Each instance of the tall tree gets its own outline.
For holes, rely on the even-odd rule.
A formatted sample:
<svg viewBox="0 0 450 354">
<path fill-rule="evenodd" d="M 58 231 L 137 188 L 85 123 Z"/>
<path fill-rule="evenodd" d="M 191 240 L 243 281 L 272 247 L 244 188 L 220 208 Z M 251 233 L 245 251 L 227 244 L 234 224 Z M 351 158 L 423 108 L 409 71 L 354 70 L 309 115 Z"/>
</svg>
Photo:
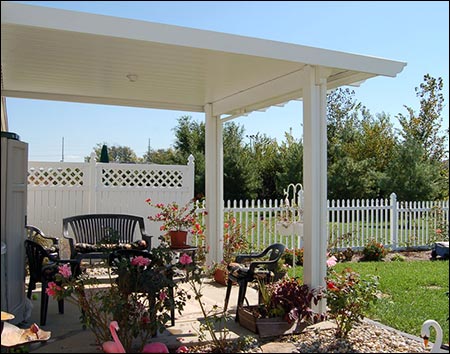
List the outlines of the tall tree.
<svg viewBox="0 0 450 354">
<path fill-rule="evenodd" d="M 178 118 L 177 125 L 174 129 L 176 139 L 174 145 L 175 153 L 175 158 L 178 159 L 177 163 L 184 164 L 187 162 L 189 155 L 193 154 L 195 161 L 195 196 L 201 196 L 205 194 L 205 126 L 204 122 L 198 122 L 193 120 L 191 116 L 185 115 Z"/>
<path fill-rule="evenodd" d="M 177 164 L 181 159 L 173 148 L 169 148 L 167 149 L 163 149 L 153 150 L 147 151 L 144 155 L 142 159 L 143 163 L 166 164 Z M 187 161 L 186 159 L 185 164 Z"/>
<path fill-rule="evenodd" d="M 278 145 L 275 139 L 271 138 L 264 134 L 257 133 L 257 134 L 251 136 L 251 143 L 249 146 L 249 152 L 252 158 L 251 157 L 252 168 L 248 172 L 253 175 L 252 180 L 256 182 L 258 186 L 256 190 L 257 197 L 261 199 L 272 199 L 277 197 L 276 175 L 279 171 L 281 166 Z"/>
<path fill-rule="evenodd" d="M 424 147 L 424 158 L 440 162 L 447 158 L 448 160 L 448 152 L 445 147 L 449 134 L 441 131 L 443 118 L 442 115 L 444 100 L 442 92 L 443 86 L 443 82 L 442 78 L 434 78 L 427 73 L 424 77 L 424 82 L 420 86 L 415 88 L 416 96 L 420 98 L 420 110 L 418 114 L 410 107 L 404 105 L 409 115 L 398 114 L 397 118 L 403 129 L 401 133 L 404 140 L 411 138 L 415 140 Z"/>
<path fill-rule="evenodd" d="M 283 196 L 283 190 L 291 183 L 295 184 L 299 183 L 303 184 L 303 144 L 301 140 L 296 140 L 290 132 L 285 132 L 285 140 L 282 141 L 279 147 L 279 151 L 278 155 L 280 164 L 277 172 L 276 170 L 276 183 L 277 199 Z"/>
<path fill-rule="evenodd" d="M 131 148 L 126 146 L 115 145 L 108 148 L 109 152 L 109 162 L 116 163 L 139 163 L 139 159 L 135 153 Z M 108 144 L 105 142 L 103 143 L 98 143 L 94 149 L 97 159 L 97 161 L 100 161 L 101 157 L 102 146 Z M 90 157 L 85 157 L 85 161 L 89 161 Z"/>
<path fill-rule="evenodd" d="M 386 171 L 385 178 L 382 178 L 380 183 L 382 188 L 388 193 L 396 193 L 398 200 L 405 201 L 419 201 L 434 200 L 440 196 L 440 182 L 439 169 L 436 168 L 436 162 L 424 159 L 425 149 L 418 141 L 411 137 L 409 137 L 398 145 Z"/>
<path fill-rule="evenodd" d="M 224 199 L 229 200 L 254 199 L 258 197 L 257 192 L 260 185 L 256 169 L 257 163 L 253 157 L 250 148 L 244 144 L 244 128 L 233 122 L 229 122 L 224 125 L 223 135 L 224 157 Z"/>
</svg>

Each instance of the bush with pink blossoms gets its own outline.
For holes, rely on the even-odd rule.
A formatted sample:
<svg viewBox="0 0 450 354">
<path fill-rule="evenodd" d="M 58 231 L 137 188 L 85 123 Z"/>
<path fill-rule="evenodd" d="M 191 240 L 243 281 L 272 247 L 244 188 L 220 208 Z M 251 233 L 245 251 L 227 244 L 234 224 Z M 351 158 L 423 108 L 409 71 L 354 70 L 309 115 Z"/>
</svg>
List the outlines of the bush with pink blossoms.
<svg viewBox="0 0 450 354">
<path fill-rule="evenodd" d="M 59 266 L 56 282 L 48 283 L 47 294 L 58 299 L 63 298 L 76 303 L 81 311 L 81 322 L 93 331 L 98 345 L 111 339 L 109 325 L 112 320 L 118 321 L 120 331 L 119 336 L 122 343 L 127 352 L 140 352 L 144 346 L 158 331 L 162 332 L 171 318 L 170 314 L 173 307 L 181 313 L 187 300 L 187 293 L 183 289 L 177 288 L 172 277 L 175 265 L 170 265 L 173 255 L 168 249 L 161 247 L 151 249 L 150 258 L 139 256 L 129 259 L 125 257 L 115 261 L 108 270 L 110 286 L 99 286 L 98 280 L 89 276 L 85 273 L 76 278 L 72 277 L 69 265 Z M 169 295 L 172 287 L 175 295 L 172 299 Z"/>
</svg>

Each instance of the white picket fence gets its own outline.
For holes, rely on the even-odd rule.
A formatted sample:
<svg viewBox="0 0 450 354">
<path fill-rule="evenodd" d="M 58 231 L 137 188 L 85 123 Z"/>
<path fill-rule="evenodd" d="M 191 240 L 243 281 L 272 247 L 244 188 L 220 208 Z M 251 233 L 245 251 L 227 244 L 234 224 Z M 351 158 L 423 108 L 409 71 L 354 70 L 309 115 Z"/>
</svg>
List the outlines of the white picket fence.
<svg viewBox="0 0 450 354">
<path fill-rule="evenodd" d="M 169 203 L 175 201 L 182 205 L 192 199 L 194 195 L 194 158 L 190 155 L 187 165 L 129 164 L 107 163 L 99 163 L 95 161 L 95 155 L 91 155 L 90 163 L 48 162 L 28 162 L 28 172 L 27 223 L 41 228 L 46 234 L 62 238 L 62 218 L 70 216 L 93 213 L 120 213 L 138 215 L 144 217 L 147 234 L 160 235 L 159 225 L 148 220 L 146 216 L 155 214 L 156 210 L 147 204 L 146 200 L 150 198 L 161 203 Z"/>
<path fill-rule="evenodd" d="M 371 239 L 382 243 L 392 250 L 401 250 L 409 248 L 418 249 L 429 249 L 440 234 L 448 235 L 449 219 L 449 201 L 423 202 L 407 202 L 397 201 L 395 193 L 388 199 L 354 200 L 336 200 L 328 201 L 328 247 L 340 250 L 350 247 L 354 250 L 361 250 Z M 299 190 L 298 198 L 274 200 L 252 200 L 228 201 L 224 206 L 225 215 L 231 215 L 236 218 L 237 222 L 242 224 L 244 230 L 250 230 L 248 238 L 255 250 L 259 250 L 274 242 L 281 242 L 289 248 L 301 248 L 303 235 L 302 227 L 298 228 L 297 222 L 302 220 L 303 190 Z M 286 219 L 294 220 L 293 227 L 285 228 L 290 224 L 279 222 Z M 203 204 L 198 203 L 198 212 L 204 211 Z M 255 225 L 254 229 L 249 227 Z"/>
</svg>

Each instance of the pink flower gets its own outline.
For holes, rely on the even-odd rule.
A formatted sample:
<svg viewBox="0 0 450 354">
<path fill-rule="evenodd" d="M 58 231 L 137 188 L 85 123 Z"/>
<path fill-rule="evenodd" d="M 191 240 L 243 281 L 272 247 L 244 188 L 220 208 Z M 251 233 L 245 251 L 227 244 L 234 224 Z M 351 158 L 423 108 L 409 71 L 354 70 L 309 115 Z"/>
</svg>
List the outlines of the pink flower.
<svg viewBox="0 0 450 354">
<path fill-rule="evenodd" d="M 49 282 L 46 291 L 47 295 L 50 296 L 54 297 L 58 295 L 56 294 L 63 289 L 54 282 Z"/>
<path fill-rule="evenodd" d="M 327 262 L 327 267 L 331 267 L 335 265 L 336 265 L 337 261 L 336 257 L 335 256 L 331 256 L 327 261 L 326 264 Z"/>
<path fill-rule="evenodd" d="M 184 253 L 180 258 L 180 263 L 184 265 L 188 265 L 188 264 L 192 263 L 192 259 L 188 254 Z"/>
<path fill-rule="evenodd" d="M 189 351 L 189 349 L 185 346 L 180 346 L 176 351 L 176 353 L 188 353 Z"/>
<path fill-rule="evenodd" d="M 58 267 L 59 274 L 60 274 L 65 278 L 69 278 L 72 274 L 69 264 L 65 264 L 63 265 Z"/>
<path fill-rule="evenodd" d="M 136 256 L 138 257 L 134 257 L 131 261 L 131 264 L 134 266 L 147 266 L 149 265 L 151 261 L 149 259 L 142 256 Z"/>
</svg>

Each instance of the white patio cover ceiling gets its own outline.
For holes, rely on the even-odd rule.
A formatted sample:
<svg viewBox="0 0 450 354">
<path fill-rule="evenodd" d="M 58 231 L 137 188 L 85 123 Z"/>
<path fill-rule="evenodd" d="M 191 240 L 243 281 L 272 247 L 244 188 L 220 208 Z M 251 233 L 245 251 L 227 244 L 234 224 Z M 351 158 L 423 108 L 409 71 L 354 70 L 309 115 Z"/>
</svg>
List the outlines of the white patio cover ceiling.
<svg viewBox="0 0 450 354">
<path fill-rule="evenodd" d="M 327 89 L 331 89 L 343 85 L 355 84 L 378 75 L 395 77 L 407 63 L 292 44 L 201 30 L 93 14 L 11 3 L 1 1 L 1 44 L 2 96 L 154 108 L 198 112 L 203 112 L 205 104 L 211 103 L 213 115 L 237 115 L 302 97 L 302 70 L 308 65 L 328 69 Z M 135 74 L 133 83 L 128 77 Z"/>
</svg>

